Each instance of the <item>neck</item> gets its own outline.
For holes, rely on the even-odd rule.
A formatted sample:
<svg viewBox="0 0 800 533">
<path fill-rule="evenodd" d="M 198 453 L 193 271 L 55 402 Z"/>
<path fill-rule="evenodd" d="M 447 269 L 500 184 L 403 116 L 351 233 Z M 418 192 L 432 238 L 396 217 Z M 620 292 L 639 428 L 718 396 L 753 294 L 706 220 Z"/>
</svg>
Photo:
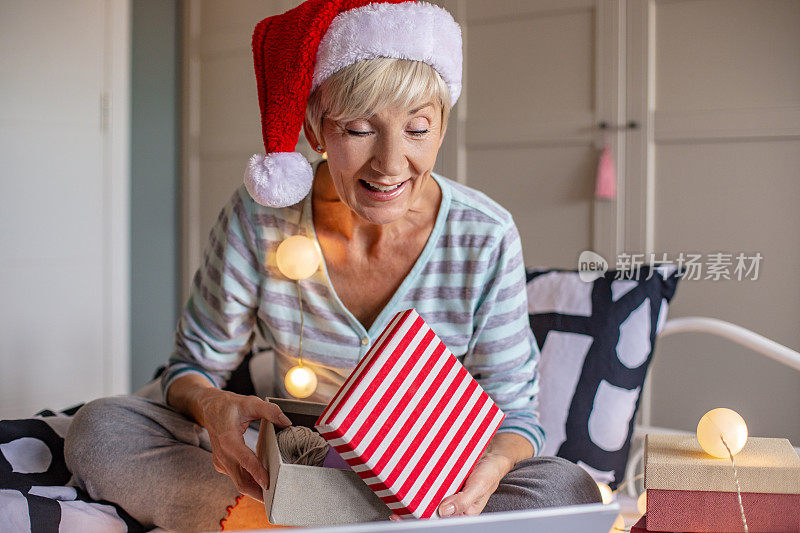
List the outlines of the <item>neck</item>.
<svg viewBox="0 0 800 533">
<path fill-rule="evenodd" d="M 317 168 L 314 179 L 312 196 L 315 230 L 351 242 L 360 242 L 370 248 L 389 238 L 396 238 L 410 230 L 416 230 L 430 222 L 431 211 L 427 203 L 433 198 L 436 202 L 432 211 L 435 218 L 439 201 L 438 194 L 423 194 L 412 208 L 399 220 L 386 224 L 374 224 L 362 218 L 345 203 L 341 199 L 335 187 L 326 162 L 323 161 Z M 438 193 L 438 186 L 431 178 L 426 185 L 435 189 L 434 193 Z"/>
</svg>

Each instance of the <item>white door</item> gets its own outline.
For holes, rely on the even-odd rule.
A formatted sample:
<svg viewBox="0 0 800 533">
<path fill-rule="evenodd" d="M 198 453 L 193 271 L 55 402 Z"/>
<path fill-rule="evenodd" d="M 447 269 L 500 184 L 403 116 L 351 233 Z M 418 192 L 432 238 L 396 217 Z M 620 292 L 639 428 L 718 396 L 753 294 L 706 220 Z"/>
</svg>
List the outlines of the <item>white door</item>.
<svg viewBox="0 0 800 533">
<path fill-rule="evenodd" d="M 5 0 L 0 7 L 0 230 L 0 418 L 23 417 L 45 408 L 60 409 L 102 395 L 125 392 L 128 386 L 127 313 L 127 112 L 127 4 L 103 0 L 40 1 L 34 2 Z"/>
</svg>

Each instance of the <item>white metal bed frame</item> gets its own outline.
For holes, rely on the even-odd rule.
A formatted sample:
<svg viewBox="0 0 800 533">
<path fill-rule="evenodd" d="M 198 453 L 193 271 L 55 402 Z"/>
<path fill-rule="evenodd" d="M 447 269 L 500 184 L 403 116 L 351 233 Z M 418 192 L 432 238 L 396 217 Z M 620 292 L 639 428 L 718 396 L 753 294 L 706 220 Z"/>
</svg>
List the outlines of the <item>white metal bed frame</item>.
<svg viewBox="0 0 800 533">
<path fill-rule="evenodd" d="M 800 353 L 772 340 L 745 328 L 722 320 L 704 317 L 682 317 L 667 320 L 658 338 L 678 333 L 697 332 L 710 334 L 725 338 L 731 341 L 777 361 L 795 370 L 800 371 Z M 636 444 L 636 451 L 631 454 L 625 476 L 627 494 L 633 498 L 637 497 L 635 478 L 643 469 L 643 443 L 644 435 L 651 433 L 672 433 L 691 434 L 687 432 L 646 425 L 636 425 L 633 434 L 633 439 Z M 800 446 L 795 448 L 800 456 Z"/>
</svg>

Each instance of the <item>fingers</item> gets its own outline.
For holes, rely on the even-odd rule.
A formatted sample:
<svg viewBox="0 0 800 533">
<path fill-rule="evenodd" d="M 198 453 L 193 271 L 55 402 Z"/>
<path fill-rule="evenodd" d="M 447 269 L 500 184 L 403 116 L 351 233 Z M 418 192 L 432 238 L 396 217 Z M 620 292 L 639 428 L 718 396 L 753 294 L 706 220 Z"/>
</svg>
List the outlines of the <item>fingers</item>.
<svg viewBox="0 0 800 533">
<path fill-rule="evenodd" d="M 244 450 L 237 446 L 232 450 L 229 446 L 225 450 L 227 454 L 225 458 L 214 455 L 213 463 L 218 472 L 228 475 L 231 479 L 239 492 L 263 502 L 263 488 L 269 488 L 269 478 L 267 472 L 257 459 L 242 441 L 241 446 Z"/>
<path fill-rule="evenodd" d="M 284 427 L 291 425 L 290 419 L 284 414 L 278 406 L 274 404 L 254 396 L 250 396 L 243 403 L 243 407 L 242 412 L 245 416 L 252 417 L 251 419 L 265 419 L 279 426 Z"/>
<path fill-rule="evenodd" d="M 255 455 L 245 444 L 243 434 L 251 420 L 266 419 L 280 426 L 292 425 L 290 420 L 283 414 L 278 406 L 254 396 L 244 396 L 220 391 L 214 395 L 209 395 L 205 398 L 203 419 L 211 441 L 213 465 L 216 471 L 229 476 L 240 492 L 258 500 L 263 500 L 262 488 L 269 488 L 269 479 L 268 472 Z"/>
<path fill-rule="evenodd" d="M 255 455 L 245 444 L 241 435 L 236 436 L 229 434 L 224 439 L 220 439 L 220 442 L 231 459 L 235 462 L 237 466 L 248 472 L 253 479 L 261 486 L 267 488 L 269 487 L 269 479 L 267 471 Z"/>
<path fill-rule="evenodd" d="M 269 488 L 269 477 L 267 471 L 249 448 L 245 445 L 243 437 L 234 433 L 228 433 L 212 441 L 212 460 L 214 467 L 217 471 L 230 477 L 239 492 L 263 502 L 263 488 Z"/>
<path fill-rule="evenodd" d="M 221 474 L 227 474 L 227 472 L 224 466 L 217 456 L 216 454 L 212 454 L 212 459 L 213 465 L 216 471 Z"/>
<path fill-rule="evenodd" d="M 493 488 L 487 476 L 476 470 L 467 479 L 461 491 L 456 494 L 444 499 L 439 506 L 438 511 L 439 515 L 444 517 L 448 516 L 463 515 L 477 515 L 483 510 L 493 490 Z"/>
<path fill-rule="evenodd" d="M 237 466 L 237 474 L 236 478 L 232 478 L 239 492 L 256 500 L 263 502 L 263 492 L 262 488 L 245 469 L 240 466 Z"/>
<path fill-rule="evenodd" d="M 470 516 L 478 515 L 481 513 L 489 499 L 490 494 L 480 495 L 475 498 L 466 496 L 462 493 L 458 493 L 444 501 L 440 505 L 438 509 L 439 515 L 443 517 L 463 515 Z"/>
</svg>

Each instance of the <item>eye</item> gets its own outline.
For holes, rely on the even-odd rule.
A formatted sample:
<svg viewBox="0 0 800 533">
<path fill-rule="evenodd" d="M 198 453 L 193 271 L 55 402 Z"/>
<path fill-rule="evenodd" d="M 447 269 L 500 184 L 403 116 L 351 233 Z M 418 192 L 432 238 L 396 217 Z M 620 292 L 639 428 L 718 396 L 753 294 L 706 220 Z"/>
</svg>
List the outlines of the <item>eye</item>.
<svg viewBox="0 0 800 533">
<path fill-rule="evenodd" d="M 430 129 L 430 123 L 427 117 L 421 116 L 416 117 L 407 124 L 407 133 L 414 137 L 421 137 L 429 133 Z"/>
<path fill-rule="evenodd" d="M 366 119 L 357 119 L 347 122 L 347 123 L 341 121 L 340 126 L 344 132 L 351 136 L 361 137 L 365 137 L 373 133 L 371 125 Z"/>
<path fill-rule="evenodd" d="M 346 132 L 350 135 L 354 136 L 363 137 L 364 137 L 369 135 L 373 133 L 370 131 L 364 131 L 358 130 L 346 129 Z"/>
</svg>

